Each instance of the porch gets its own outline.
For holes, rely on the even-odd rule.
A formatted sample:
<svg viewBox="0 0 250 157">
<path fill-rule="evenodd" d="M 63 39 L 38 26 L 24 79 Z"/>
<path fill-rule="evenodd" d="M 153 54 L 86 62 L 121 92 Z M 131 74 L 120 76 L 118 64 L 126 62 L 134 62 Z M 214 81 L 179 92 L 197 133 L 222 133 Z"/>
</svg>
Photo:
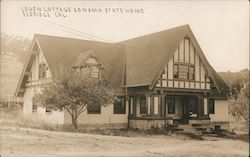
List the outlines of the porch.
<svg viewBox="0 0 250 157">
<path fill-rule="evenodd" d="M 168 125 L 190 124 L 191 125 L 195 124 L 210 125 L 210 120 L 208 110 L 208 106 L 209 102 L 208 97 L 201 94 L 185 93 L 175 93 L 173 94 L 164 93 L 160 94 L 147 95 L 149 94 L 134 95 L 129 97 L 129 126 L 133 128 L 146 129 L 151 128 L 155 126 L 160 127 Z"/>
</svg>

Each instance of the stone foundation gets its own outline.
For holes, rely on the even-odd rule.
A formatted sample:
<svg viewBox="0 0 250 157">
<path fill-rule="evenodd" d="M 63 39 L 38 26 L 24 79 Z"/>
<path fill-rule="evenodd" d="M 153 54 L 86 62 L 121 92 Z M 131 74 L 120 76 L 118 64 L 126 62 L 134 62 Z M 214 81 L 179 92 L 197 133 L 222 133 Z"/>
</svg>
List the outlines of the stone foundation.
<svg viewBox="0 0 250 157">
<path fill-rule="evenodd" d="M 156 119 L 158 120 L 152 119 L 130 119 L 129 121 L 131 129 L 132 128 L 142 129 L 144 130 L 151 129 L 153 127 L 157 127 L 161 128 L 165 126 L 167 124 L 173 124 L 173 120 L 169 119 L 160 119 L 162 120 Z"/>
<path fill-rule="evenodd" d="M 211 128 L 214 128 L 216 126 L 220 126 L 220 128 L 226 130 L 230 130 L 230 126 L 229 122 L 225 121 L 211 121 L 210 124 Z"/>
<path fill-rule="evenodd" d="M 190 118 L 189 123 L 190 125 L 195 124 L 208 125 L 210 125 L 210 120 L 197 120 L 195 119 L 191 120 Z"/>
</svg>

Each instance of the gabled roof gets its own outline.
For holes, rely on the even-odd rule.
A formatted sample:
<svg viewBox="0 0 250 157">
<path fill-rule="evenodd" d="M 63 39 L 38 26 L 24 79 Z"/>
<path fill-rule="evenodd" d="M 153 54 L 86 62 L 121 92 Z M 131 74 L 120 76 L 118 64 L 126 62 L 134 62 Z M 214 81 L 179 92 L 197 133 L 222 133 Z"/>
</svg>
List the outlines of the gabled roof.
<svg viewBox="0 0 250 157">
<path fill-rule="evenodd" d="M 82 66 L 82 65 L 84 62 L 90 55 L 91 53 L 92 55 L 93 51 L 87 51 L 89 52 L 84 52 L 79 54 L 79 55 L 74 62 L 73 61 L 72 67 L 78 67 Z"/>
<path fill-rule="evenodd" d="M 129 87 L 147 85 L 151 85 L 157 76 L 157 74 L 165 65 L 170 60 L 174 53 L 176 49 L 185 36 L 186 34 L 186 25 L 163 31 L 144 36 L 120 42 L 120 44 L 124 44 L 128 47 L 126 52 L 127 54 L 127 86 Z"/>
<path fill-rule="evenodd" d="M 75 63 L 84 59 L 91 54 L 92 52 L 104 68 L 102 72 L 102 76 L 110 81 L 118 93 L 122 93 L 125 91 L 124 86 L 130 87 L 143 86 L 148 86 L 153 85 L 159 76 L 166 63 L 170 60 L 181 41 L 187 36 L 190 38 L 198 54 L 205 65 L 209 75 L 212 79 L 220 93 L 229 89 L 222 79 L 218 75 L 207 61 L 192 32 L 188 25 L 177 27 L 167 30 L 120 42 L 116 43 L 108 43 L 60 37 L 41 35 L 35 34 L 34 39 L 38 44 L 42 51 L 46 59 L 53 76 L 54 71 L 61 66 L 71 66 Z M 20 81 L 23 82 L 23 75 Z"/>
<path fill-rule="evenodd" d="M 220 95 L 225 96 L 229 92 L 229 88 L 212 67 L 208 62 L 195 37 L 193 33 L 188 25 L 184 25 L 182 26 L 176 27 L 168 30 L 155 33 L 128 40 L 120 42 L 128 47 L 129 47 L 126 52 L 127 54 L 127 85 L 128 87 L 152 85 L 155 83 L 160 76 L 165 66 L 173 56 L 176 50 L 182 41 L 185 37 L 189 37 L 197 53 L 201 59 L 204 64 L 209 76 L 211 77 L 216 86 L 219 91 Z M 216 95 L 219 96 L 219 94 Z"/>
</svg>

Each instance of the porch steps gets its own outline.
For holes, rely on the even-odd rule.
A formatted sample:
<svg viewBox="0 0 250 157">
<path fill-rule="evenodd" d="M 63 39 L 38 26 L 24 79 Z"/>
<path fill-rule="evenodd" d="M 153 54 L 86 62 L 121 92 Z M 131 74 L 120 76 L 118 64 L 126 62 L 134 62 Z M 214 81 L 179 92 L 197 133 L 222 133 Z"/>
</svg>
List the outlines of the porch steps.
<svg viewBox="0 0 250 157">
<path fill-rule="evenodd" d="M 178 127 L 183 129 L 183 132 L 187 132 L 194 133 L 196 132 L 196 129 L 190 125 L 189 124 L 185 125 L 186 124 L 182 124 L 178 126 Z"/>
</svg>

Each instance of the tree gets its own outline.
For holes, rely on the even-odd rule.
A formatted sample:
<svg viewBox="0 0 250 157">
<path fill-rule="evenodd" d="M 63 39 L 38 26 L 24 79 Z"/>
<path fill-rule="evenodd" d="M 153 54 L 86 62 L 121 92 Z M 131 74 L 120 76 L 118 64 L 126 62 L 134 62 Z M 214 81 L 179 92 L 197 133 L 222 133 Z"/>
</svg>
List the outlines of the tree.
<svg viewBox="0 0 250 157">
<path fill-rule="evenodd" d="M 246 123 L 247 128 L 249 125 L 249 91 L 249 83 L 246 83 L 245 86 L 242 87 L 239 92 L 236 92 L 229 97 L 229 111 L 232 115 L 233 116 L 238 120 L 242 120 L 243 119 Z"/>
<path fill-rule="evenodd" d="M 90 105 L 103 106 L 113 103 L 114 97 L 115 99 L 114 93 L 110 85 L 106 80 L 102 79 L 91 78 L 87 75 L 80 71 L 70 68 L 71 69 L 64 68 L 60 68 L 56 73 L 55 71 L 55 76 L 53 76 L 52 80 L 49 84 L 48 82 L 44 84 L 39 92 L 37 92 L 33 98 L 34 102 L 39 104 L 44 107 L 48 107 L 55 110 L 65 110 L 71 115 L 72 123 L 74 129 L 78 129 L 78 119 L 79 115 L 85 111 Z"/>
</svg>

